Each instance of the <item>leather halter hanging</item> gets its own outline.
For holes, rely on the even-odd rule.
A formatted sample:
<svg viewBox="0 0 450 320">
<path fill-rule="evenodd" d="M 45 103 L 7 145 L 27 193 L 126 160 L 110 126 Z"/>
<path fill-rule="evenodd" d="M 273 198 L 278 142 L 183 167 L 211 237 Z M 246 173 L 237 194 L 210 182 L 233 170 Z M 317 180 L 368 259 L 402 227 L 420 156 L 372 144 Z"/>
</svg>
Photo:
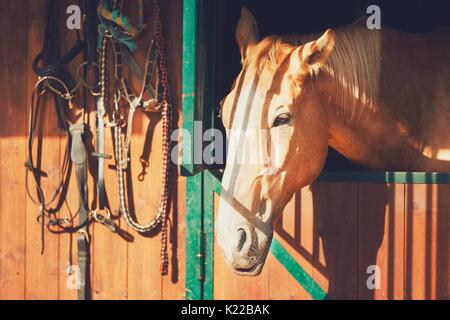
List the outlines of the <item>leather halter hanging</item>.
<svg viewBox="0 0 450 320">
<path fill-rule="evenodd" d="M 67 110 L 71 108 L 71 102 L 73 97 L 73 93 L 76 89 L 75 82 L 66 68 L 67 64 L 77 56 L 83 49 L 85 44 L 81 40 L 78 33 L 76 44 L 65 54 L 61 56 L 60 49 L 58 26 L 59 4 L 58 0 L 48 0 L 46 4 L 46 25 L 44 45 L 42 50 L 33 61 L 33 69 L 40 78 L 33 92 L 33 97 L 31 103 L 28 146 L 29 150 L 28 161 L 26 166 L 33 174 L 36 186 L 38 197 L 37 201 L 40 205 L 41 214 L 42 238 L 42 253 L 44 249 L 44 238 L 45 214 L 59 210 L 49 210 L 48 207 L 61 196 L 69 164 L 69 154 L 70 136 L 68 132 L 69 127 L 69 123 L 66 116 Z M 67 137 L 67 141 L 63 164 L 61 171 L 61 179 L 54 193 L 49 202 L 46 202 L 44 193 L 41 187 L 39 173 L 33 160 L 33 144 L 38 115 L 41 103 L 41 96 L 45 93 L 46 89 L 50 89 L 53 93 L 58 121 L 58 125 L 60 129 L 66 132 Z M 52 218 L 49 223 L 57 226 L 61 222 L 56 218 Z M 34 96 L 37 91 L 39 91 L 38 97 L 35 105 Z M 28 193 L 32 199 L 30 191 L 28 189 Z"/>
<path fill-rule="evenodd" d="M 57 22 L 59 13 L 59 0 L 47 0 L 46 7 L 47 18 L 46 33 L 43 50 L 33 61 L 33 69 L 39 77 L 32 94 L 29 127 L 27 173 L 27 193 L 32 200 L 39 205 L 41 213 L 40 218 L 42 229 L 42 254 L 44 249 L 44 239 L 45 219 L 48 215 L 49 221 L 47 226 L 51 232 L 77 232 L 79 278 L 78 298 L 84 300 L 90 298 L 89 271 L 90 260 L 88 227 L 91 220 L 100 222 L 114 231 L 116 226 L 105 217 L 90 211 L 88 206 L 87 191 L 87 156 L 84 141 L 84 135 L 86 130 L 85 117 L 85 108 L 87 104 L 87 92 L 93 93 L 86 83 L 82 81 L 75 82 L 67 69 L 67 64 L 84 50 L 87 65 L 95 61 L 95 40 L 92 36 L 96 31 L 96 1 L 88 0 L 79 1 L 86 14 L 85 25 L 85 38 L 83 42 L 78 35 L 76 44 L 67 53 L 60 57 L 59 52 L 59 38 Z M 51 199 L 47 201 L 40 183 L 40 173 L 36 166 L 36 162 L 33 156 L 33 148 L 38 116 L 41 108 L 42 96 L 47 93 L 51 93 L 55 98 L 55 103 L 59 127 L 67 134 L 67 141 L 61 173 L 61 179 Z M 74 225 L 73 217 L 59 218 L 56 214 L 62 201 L 63 189 L 69 176 L 70 160 L 74 164 L 79 195 L 78 218 L 78 225 Z M 72 123 L 66 115 L 73 109 L 73 100 L 75 93 L 81 87 L 83 87 L 83 107 L 80 118 L 81 123 Z M 37 200 L 30 192 L 28 182 L 28 172 L 32 172 L 37 192 Z M 57 208 L 51 209 L 47 208 L 58 199 Z M 85 64 L 83 62 L 78 69 L 78 74 Z"/>
</svg>

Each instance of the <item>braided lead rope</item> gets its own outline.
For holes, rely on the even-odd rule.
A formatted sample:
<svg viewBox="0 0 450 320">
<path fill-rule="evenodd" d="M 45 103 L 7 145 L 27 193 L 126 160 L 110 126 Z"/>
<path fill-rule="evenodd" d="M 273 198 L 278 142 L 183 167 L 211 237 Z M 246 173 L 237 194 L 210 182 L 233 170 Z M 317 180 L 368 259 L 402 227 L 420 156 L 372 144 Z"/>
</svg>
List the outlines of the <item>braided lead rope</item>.
<svg viewBox="0 0 450 320">
<path fill-rule="evenodd" d="M 116 157 L 117 161 L 116 168 L 118 184 L 119 204 L 119 209 L 129 227 L 138 232 L 143 233 L 149 232 L 155 229 L 161 222 L 162 213 L 160 209 L 160 206 L 154 219 L 148 223 L 144 224 L 140 224 L 136 221 L 135 221 L 131 215 L 127 205 L 127 201 L 125 189 L 124 176 L 124 168 L 128 166 L 126 164 L 128 161 L 128 155 L 124 151 L 122 136 L 122 129 L 119 118 L 118 120 L 119 114 L 118 98 L 120 94 L 116 93 L 115 98 L 115 120 L 114 133 Z"/>
<path fill-rule="evenodd" d="M 119 194 L 119 209 L 129 227 L 141 233 L 146 233 L 153 230 L 161 224 L 161 262 L 160 271 L 162 275 L 167 275 L 168 271 L 168 252 L 167 243 L 168 237 L 167 222 L 169 213 L 170 165 L 169 160 L 170 148 L 171 112 L 169 101 L 169 89 L 164 42 L 162 32 L 161 13 L 159 0 L 154 0 L 154 7 L 155 33 L 155 39 L 157 51 L 158 73 L 158 79 L 161 85 L 162 91 L 160 106 L 161 104 L 163 127 L 162 167 L 163 174 L 159 206 L 154 219 L 146 224 L 140 224 L 131 216 L 127 205 L 127 201 L 125 192 L 124 173 L 129 157 L 129 148 L 128 147 L 132 122 L 132 118 L 128 122 L 125 153 L 122 138 L 122 132 L 121 127 L 118 123 L 114 129 L 114 135 L 116 148 L 118 188 Z M 130 107 L 130 112 L 129 117 L 132 117 L 135 110 L 142 102 L 142 96 L 131 99 L 127 94 Z M 118 100 L 116 96 L 115 103 L 116 112 L 118 112 Z"/>
<path fill-rule="evenodd" d="M 161 15 L 161 4 L 160 0 L 154 0 L 155 37 L 158 54 L 158 73 L 162 88 L 162 102 L 163 136 L 163 168 L 164 176 L 162 188 L 162 197 L 160 206 L 162 214 L 162 228 L 161 251 L 161 265 L 160 270 L 162 275 L 166 275 L 168 272 L 168 258 L 167 237 L 168 233 L 167 228 L 167 222 L 170 208 L 169 203 L 170 169 L 169 157 L 170 147 L 170 136 L 172 117 L 169 96 L 169 88 L 164 41 L 163 37 Z"/>
<path fill-rule="evenodd" d="M 153 102 L 155 105 L 157 97 L 152 97 L 148 100 L 144 100 L 144 94 L 150 80 L 151 75 L 153 70 L 154 61 L 157 57 L 156 47 L 154 45 L 154 41 L 151 41 L 151 43 L 147 56 L 145 72 L 144 73 L 142 87 L 139 96 L 136 96 L 132 89 L 130 89 L 123 77 L 120 81 L 124 97 L 129 105 L 128 119 L 127 124 L 127 128 L 125 137 L 124 154 L 126 160 L 123 165 L 123 170 L 127 169 L 128 164 L 130 160 L 130 146 L 131 140 L 132 128 L 134 117 L 135 112 L 139 107 L 146 111 L 160 111 L 158 107 L 152 107 L 149 105 Z M 120 52 L 116 52 L 116 55 L 120 55 Z"/>
<path fill-rule="evenodd" d="M 104 117 L 106 112 L 105 106 L 106 100 L 106 90 L 107 92 L 106 85 L 107 78 L 106 69 L 106 61 L 107 47 L 108 37 L 105 30 L 101 35 L 100 61 L 99 69 L 100 71 L 100 86 L 99 99 L 98 110 L 99 116 Z"/>
</svg>

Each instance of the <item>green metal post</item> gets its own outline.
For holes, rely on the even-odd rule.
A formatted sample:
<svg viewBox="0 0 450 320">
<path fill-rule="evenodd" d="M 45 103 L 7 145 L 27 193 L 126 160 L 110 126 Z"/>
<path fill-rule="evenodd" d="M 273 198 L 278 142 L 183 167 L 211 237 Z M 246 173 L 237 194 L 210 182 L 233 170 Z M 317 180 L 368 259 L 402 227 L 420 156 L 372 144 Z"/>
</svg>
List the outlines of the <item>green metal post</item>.
<svg viewBox="0 0 450 320">
<path fill-rule="evenodd" d="M 201 275 L 203 266 L 198 264 L 203 264 L 200 258 L 200 254 L 204 256 L 204 252 L 201 252 L 201 247 L 203 246 L 201 237 L 202 225 L 202 201 L 203 173 L 200 173 L 193 176 L 186 177 L 186 260 L 186 300 L 199 300 L 203 299 L 203 280 Z"/>
<path fill-rule="evenodd" d="M 182 108 L 183 132 L 189 135 L 188 139 L 183 139 L 181 172 L 186 178 L 186 224 L 187 228 L 186 241 L 186 299 L 212 299 L 213 277 L 213 234 L 211 210 L 213 203 L 213 193 L 209 191 L 205 194 L 204 190 L 212 190 L 204 184 L 203 164 L 195 162 L 195 148 L 201 148 L 201 155 L 203 151 L 203 145 L 197 141 L 196 134 L 203 134 L 196 127 L 196 121 L 202 121 L 203 131 L 211 127 L 211 123 L 213 88 L 212 82 L 213 72 L 212 66 L 213 56 L 212 48 L 214 47 L 209 40 L 213 34 L 210 26 L 215 21 L 209 14 L 214 10 L 215 0 L 184 0 L 183 21 L 183 56 L 182 85 Z M 206 204 L 207 210 L 203 209 Z M 208 213 L 206 218 L 204 212 Z"/>
<path fill-rule="evenodd" d="M 221 188 L 220 180 L 208 170 L 204 171 L 203 188 L 203 231 L 205 235 L 205 258 L 204 273 L 205 277 L 203 291 L 205 300 L 212 300 L 214 291 L 214 197 L 216 194 L 220 194 Z"/>
<path fill-rule="evenodd" d="M 183 15 L 183 42 L 182 65 L 182 108 L 183 130 L 189 132 L 191 137 L 193 137 L 195 121 L 196 120 L 197 90 L 196 86 L 197 76 L 197 8 L 198 0 L 184 0 Z M 188 143 L 183 143 L 182 150 L 182 158 L 181 171 L 183 175 L 192 175 L 195 173 L 194 156 L 194 142 L 192 138 Z"/>
<path fill-rule="evenodd" d="M 199 264 L 203 264 L 199 250 L 202 245 L 199 238 L 202 227 L 202 205 L 203 173 L 195 174 L 196 169 L 194 163 L 194 140 L 182 144 L 182 155 L 181 173 L 186 176 L 186 290 L 186 299 L 191 300 L 198 300 L 203 298 L 203 281 L 201 278 L 201 272 Z M 197 103 L 197 30 L 198 0 L 184 0 L 183 5 L 183 30 L 182 81 L 182 108 L 183 130 L 189 132 L 191 138 L 194 136 L 194 128 L 197 115 L 196 109 Z"/>
</svg>

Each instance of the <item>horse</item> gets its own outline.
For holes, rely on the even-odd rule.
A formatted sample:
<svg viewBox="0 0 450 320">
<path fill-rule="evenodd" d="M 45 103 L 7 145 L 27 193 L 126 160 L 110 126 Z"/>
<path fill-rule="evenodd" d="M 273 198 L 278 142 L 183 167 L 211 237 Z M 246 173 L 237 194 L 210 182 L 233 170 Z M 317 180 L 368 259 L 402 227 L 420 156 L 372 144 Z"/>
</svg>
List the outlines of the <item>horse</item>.
<svg viewBox="0 0 450 320">
<path fill-rule="evenodd" d="M 329 145 L 353 162 L 370 169 L 386 171 L 450 171 L 450 33 L 446 30 L 425 34 L 411 34 L 384 27 L 370 31 L 361 20 L 347 26 L 327 30 L 322 34 L 260 37 L 256 20 L 248 9 L 242 7 L 241 16 L 236 28 L 236 38 L 241 54 L 242 69 L 235 81 L 230 92 L 221 102 L 221 117 L 228 138 L 227 161 L 222 180 L 222 189 L 215 229 L 217 243 L 222 250 L 227 264 L 239 275 L 256 276 L 262 271 L 273 235 L 273 224 L 295 192 L 315 181 L 323 169 Z"/>
</svg>

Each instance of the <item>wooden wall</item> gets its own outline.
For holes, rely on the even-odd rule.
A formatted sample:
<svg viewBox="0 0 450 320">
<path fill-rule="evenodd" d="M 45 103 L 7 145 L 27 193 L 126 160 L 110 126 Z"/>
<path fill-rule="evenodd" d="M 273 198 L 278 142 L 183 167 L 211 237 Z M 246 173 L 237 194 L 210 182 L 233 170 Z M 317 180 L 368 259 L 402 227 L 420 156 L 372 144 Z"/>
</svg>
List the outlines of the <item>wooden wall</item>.
<svg viewBox="0 0 450 320">
<path fill-rule="evenodd" d="M 27 125 L 31 91 L 37 79 L 31 68 L 31 61 L 42 49 L 44 0 L 7 0 L 0 3 L 0 163 L 0 299 L 76 299 L 76 290 L 69 289 L 66 283 L 68 279 L 67 269 L 71 261 L 76 265 L 76 237 L 65 234 L 57 235 L 45 232 L 45 253 L 41 255 L 41 240 L 40 227 L 37 222 L 38 208 L 27 196 L 25 190 L 25 172 Z M 91 229 L 92 271 L 92 294 L 94 299 L 184 299 L 185 276 L 184 223 L 185 182 L 174 173 L 172 193 L 172 240 L 169 245 L 171 266 L 169 276 L 161 277 L 159 273 L 160 259 L 160 235 L 144 237 L 126 228 L 125 222 L 121 221 L 121 227 L 132 235 L 133 240 L 127 241 L 100 225 L 94 225 Z M 157 116 L 149 116 L 139 113 L 133 126 L 132 163 L 133 194 L 135 211 L 141 222 L 154 216 L 158 205 L 161 173 L 161 124 Z M 163 11 L 174 113 L 178 124 L 181 107 L 180 103 L 182 0 L 163 0 Z M 38 135 L 41 141 L 42 169 L 47 176 L 41 180 L 48 198 L 59 179 L 59 170 L 65 145 L 65 136 L 57 130 L 53 106 L 47 100 Z M 142 65 L 152 32 L 152 0 L 146 0 L 148 29 L 140 39 L 137 55 Z M 72 173 L 67 195 L 67 202 L 62 205 L 61 216 L 67 216 L 77 210 L 78 198 L 74 173 Z M 111 208 L 117 208 L 117 197 L 115 171 L 108 167 L 106 171 L 106 188 Z M 151 148 L 150 163 L 144 181 L 139 182 L 137 178 L 143 169 L 139 161 L 145 140 Z M 69 47 L 75 36 L 74 31 L 66 33 L 63 15 L 61 33 L 66 34 L 65 48 Z M 92 166 L 89 175 L 90 204 L 95 201 Z M 107 130 L 107 152 L 112 153 L 111 131 Z M 95 129 L 94 113 L 90 112 L 90 126 Z M 72 71 L 80 61 L 76 61 L 71 64 Z M 108 161 L 107 166 L 113 165 L 115 161 Z M 92 101 L 89 108 L 93 110 Z"/>
<path fill-rule="evenodd" d="M 288 205 L 277 225 L 276 238 L 309 275 L 315 280 L 331 299 L 450 299 L 450 189 L 448 185 L 421 185 L 350 183 L 318 183 L 300 190 Z M 310 297 L 289 273 L 271 253 L 261 276 L 254 278 L 244 278 L 234 275 L 224 261 L 216 245 L 215 256 L 215 271 L 214 295 L 216 299 L 310 299 Z M 378 265 L 380 272 L 380 289 L 369 290 L 366 284 L 368 279 L 367 266 Z"/>
</svg>

